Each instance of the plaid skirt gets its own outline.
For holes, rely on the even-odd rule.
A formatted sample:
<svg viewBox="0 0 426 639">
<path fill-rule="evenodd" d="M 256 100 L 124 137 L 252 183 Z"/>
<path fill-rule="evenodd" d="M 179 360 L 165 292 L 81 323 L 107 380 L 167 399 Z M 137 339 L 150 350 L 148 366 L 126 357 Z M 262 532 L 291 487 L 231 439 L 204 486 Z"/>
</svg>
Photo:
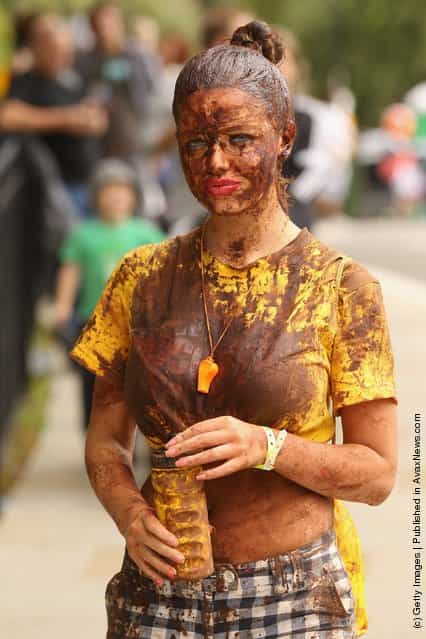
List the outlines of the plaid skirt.
<svg viewBox="0 0 426 639">
<path fill-rule="evenodd" d="M 110 580 L 106 589 L 106 605 L 108 621 L 107 639 L 253 639 L 285 637 L 296 637 L 300 639 L 353 639 L 357 636 L 355 623 L 354 602 L 350 581 L 337 547 L 334 529 L 329 529 L 314 541 L 293 551 L 263 560 L 239 564 L 215 564 L 215 572 L 209 577 L 197 581 L 165 580 L 161 588 L 142 575 L 126 551 L 121 571 Z"/>
</svg>

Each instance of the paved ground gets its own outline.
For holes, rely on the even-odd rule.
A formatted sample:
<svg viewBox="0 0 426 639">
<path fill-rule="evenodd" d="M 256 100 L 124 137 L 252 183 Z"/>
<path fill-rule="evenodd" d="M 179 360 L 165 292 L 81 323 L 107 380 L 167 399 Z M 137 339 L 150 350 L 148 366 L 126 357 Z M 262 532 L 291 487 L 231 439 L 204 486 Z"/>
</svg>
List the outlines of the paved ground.
<svg viewBox="0 0 426 639">
<path fill-rule="evenodd" d="M 0 620 L 0 635 L 8 639 L 48 639 L 52 638 L 71 639 L 104 637 L 103 592 L 106 580 L 119 567 L 120 553 L 120 538 L 90 490 L 83 471 L 82 454 L 82 439 L 77 427 L 78 416 L 74 408 L 77 388 L 71 375 L 61 374 L 52 383 L 48 426 L 25 476 L 6 506 L 5 520 L 0 528 L 0 560 L 3 574 L 8 576 L 7 590 L 2 593 L 2 614 Z"/>
<path fill-rule="evenodd" d="M 1 599 L 0 636 L 9 639 L 100 639 L 106 634 L 103 595 L 106 582 L 119 567 L 122 553 L 121 538 L 91 492 L 83 471 L 82 454 L 82 439 L 79 432 L 75 381 L 70 374 L 63 371 L 53 380 L 48 426 L 25 476 L 6 505 L 6 512 L 0 527 L 0 563 L 4 577 Z M 424 321 L 426 308 L 425 257 L 426 224 L 415 224 L 414 238 L 408 222 L 349 223 L 339 222 L 322 224 L 317 233 L 332 244 L 368 263 L 382 282 L 392 332 L 397 365 L 400 400 L 400 457 L 398 482 L 391 497 L 379 508 L 350 504 L 363 541 L 367 579 L 367 597 L 370 620 L 368 639 L 405 639 L 424 636 L 422 632 L 412 630 L 413 557 L 410 532 L 413 426 L 415 411 L 426 415 L 424 380 L 426 345 L 424 337 Z M 423 620 L 426 616 L 426 596 L 423 594 Z"/>
</svg>

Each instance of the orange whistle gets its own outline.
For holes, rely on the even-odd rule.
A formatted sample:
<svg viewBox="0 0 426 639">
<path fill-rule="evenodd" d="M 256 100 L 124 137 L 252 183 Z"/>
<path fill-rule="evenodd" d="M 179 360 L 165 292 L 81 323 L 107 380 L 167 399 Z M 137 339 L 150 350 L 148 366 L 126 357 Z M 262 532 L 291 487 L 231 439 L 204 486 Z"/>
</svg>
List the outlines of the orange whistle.
<svg viewBox="0 0 426 639">
<path fill-rule="evenodd" d="M 200 361 L 198 372 L 198 381 L 197 390 L 202 393 L 208 394 L 212 382 L 217 375 L 219 371 L 219 367 L 216 363 L 211 356 L 210 356 Z"/>
</svg>

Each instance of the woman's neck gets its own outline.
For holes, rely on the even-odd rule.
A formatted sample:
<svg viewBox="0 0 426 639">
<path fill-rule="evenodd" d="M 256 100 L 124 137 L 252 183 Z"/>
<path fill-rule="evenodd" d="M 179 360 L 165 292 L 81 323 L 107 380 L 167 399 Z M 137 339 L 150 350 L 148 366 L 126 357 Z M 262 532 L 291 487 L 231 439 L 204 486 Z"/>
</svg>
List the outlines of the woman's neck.
<svg viewBox="0 0 426 639">
<path fill-rule="evenodd" d="M 289 218 L 277 201 L 275 206 L 266 208 L 261 214 L 257 211 L 249 211 L 236 215 L 210 215 L 205 228 L 204 244 L 206 249 L 219 260 L 236 268 L 244 268 L 256 260 L 279 250 L 295 238 L 300 230 Z"/>
</svg>

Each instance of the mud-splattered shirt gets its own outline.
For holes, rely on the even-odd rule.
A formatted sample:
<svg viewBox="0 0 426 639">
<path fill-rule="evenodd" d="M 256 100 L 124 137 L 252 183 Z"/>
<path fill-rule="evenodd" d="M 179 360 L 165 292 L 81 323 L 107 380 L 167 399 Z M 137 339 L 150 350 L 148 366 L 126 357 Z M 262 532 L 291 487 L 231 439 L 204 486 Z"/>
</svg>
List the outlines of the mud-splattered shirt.
<svg viewBox="0 0 426 639">
<path fill-rule="evenodd" d="M 231 313 L 236 318 L 214 354 L 221 370 L 208 396 L 200 396 L 195 389 L 198 361 L 210 353 L 202 306 L 200 268 L 200 228 L 186 235 L 154 245 L 143 246 L 127 254 L 114 271 L 93 314 L 72 352 L 72 356 L 91 371 L 124 386 L 129 403 L 141 429 L 146 435 L 164 438 L 196 421 L 226 412 L 247 421 L 282 428 L 315 441 L 325 442 L 332 438 L 334 431 L 333 410 L 338 415 L 342 407 L 363 401 L 396 396 L 392 350 L 379 282 L 362 266 L 352 261 L 344 269 L 337 297 L 335 280 L 339 253 L 319 241 L 306 229 L 282 249 L 239 270 L 218 261 L 206 250 L 204 256 L 209 314 L 214 342 Z M 147 377 L 153 384 L 147 389 Z"/>
<path fill-rule="evenodd" d="M 336 274 L 340 260 L 339 253 L 318 240 L 305 228 L 282 249 L 239 270 L 224 264 L 206 250 L 204 256 L 208 308 L 214 344 L 231 314 L 235 318 L 215 354 L 220 370 L 207 396 L 196 391 L 197 372 L 199 361 L 210 353 L 203 311 L 200 268 L 200 227 L 186 235 L 157 244 L 143 246 L 127 254 L 114 271 L 93 314 L 72 351 L 72 356 L 95 374 L 120 384 L 124 389 L 130 412 L 151 444 L 167 440 L 171 434 L 197 421 L 226 414 L 257 424 L 286 429 L 307 439 L 322 442 L 332 439 L 335 429 L 333 412 L 338 415 L 342 407 L 377 398 L 396 398 L 392 350 L 379 282 L 361 265 L 349 260 L 342 273 L 340 287 L 336 288 Z M 340 551 L 352 581 L 357 607 L 357 622 L 359 633 L 367 626 L 363 599 L 362 566 L 358 536 L 344 504 L 335 499 L 335 526 Z"/>
</svg>

